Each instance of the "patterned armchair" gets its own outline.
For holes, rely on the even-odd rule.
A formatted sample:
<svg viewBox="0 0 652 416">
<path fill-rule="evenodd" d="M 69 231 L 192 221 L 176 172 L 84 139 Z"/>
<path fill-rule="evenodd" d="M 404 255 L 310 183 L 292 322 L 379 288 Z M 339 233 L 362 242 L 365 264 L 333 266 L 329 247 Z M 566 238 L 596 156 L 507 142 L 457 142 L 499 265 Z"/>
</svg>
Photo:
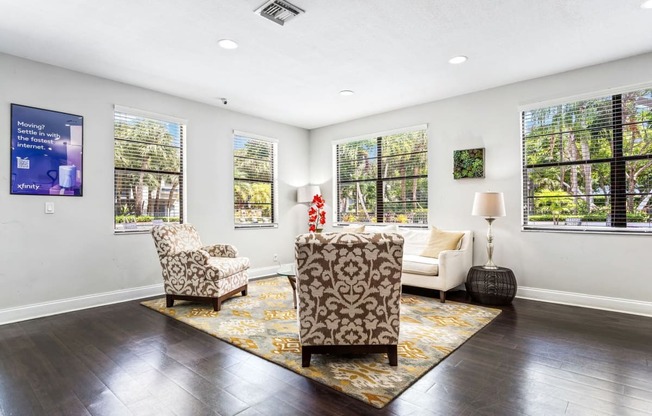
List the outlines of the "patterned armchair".
<svg viewBox="0 0 652 416">
<path fill-rule="evenodd" d="M 302 349 L 302 367 L 310 366 L 311 354 L 336 353 L 387 353 L 391 367 L 397 365 L 397 349 L 399 334 L 401 279 L 403 237 L 396 233 L 328 233 L 324 234 L 304 234 L 297 237 L 295 243 L 295 253 L 297 268 L 298 316 Z"/>
<path fill-rule="evenodd" d="M 219 244 L 208 246 L 203 246 L 195 227 L 189 224 L 154 226 L 151 231 L 161 264 L 166 296 L 166 307 L 172 307 L 175 300 L 211 301 L 214 311 L 219 311 L 224 300 L 240 292 L 243 296 L 247 295 L 249 259 L 245 257 L 238 257 L 236 248 L 230 245 Z"/>
</svg>

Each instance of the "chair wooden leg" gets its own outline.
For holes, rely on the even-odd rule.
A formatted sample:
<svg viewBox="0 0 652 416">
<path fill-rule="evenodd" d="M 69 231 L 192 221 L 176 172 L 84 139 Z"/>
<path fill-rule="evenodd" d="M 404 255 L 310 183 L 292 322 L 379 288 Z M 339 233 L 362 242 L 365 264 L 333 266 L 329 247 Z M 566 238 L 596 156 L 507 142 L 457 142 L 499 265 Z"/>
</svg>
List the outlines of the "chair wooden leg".
<svg viewBox="0 0 652 416">
<path fill-rule="evenodd" d="M 445 303 L 446 297 L 446 292 L 442 290 L 440 290 L 440 301 L 441 303 Z"/>
<path fill-rule="evenodd" d="M 302 350 L 302 367 L 309 367 L 310 365 L 311 357 L 311 353 L 304 350 Z"/>
<path fill-rule="evenodd" d="M 221 310 L 222 303 L 226 300 L 239 293 L 242 293 L 243 297 L 247 295 L 247 284 L 230 292 L 218 297 L 197 296 L 191 295 L 179 295 L 181 294 L 170 295 L 166 294 L 166 303 L 167 307 L 172 307 L 174 300 L 188 300 L 194 302 L 209 302 L 213 306 L 213 310 L 217 312 Z"/>
<path fill-rule="evenodd" d="M 169 307 L 173 307 L 174 301 L 174 296 L 172 295 L 166 294 L 166 307 L 171 308 Z"/>
<path fill-rule="evenodd" d="M 391 366 L 398 366 L 398 362 L 397 345 L 389 345 L 387 348 L 387 353 L 389 360 L 390 367 Z"/>
</svg>

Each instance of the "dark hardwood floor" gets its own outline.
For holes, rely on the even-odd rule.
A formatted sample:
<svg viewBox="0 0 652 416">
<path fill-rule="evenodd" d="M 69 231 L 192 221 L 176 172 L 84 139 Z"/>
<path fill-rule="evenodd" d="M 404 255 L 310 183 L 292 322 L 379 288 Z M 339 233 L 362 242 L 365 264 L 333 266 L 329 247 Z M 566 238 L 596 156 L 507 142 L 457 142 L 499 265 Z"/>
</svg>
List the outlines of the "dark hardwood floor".
<svg viewBox="0 0 652 416">
<path fill-rule="evenodd" d="M 172 319 L 141 306 L 135 301 L 0 326 L 0 415 L 251 415 L 635 415 L 652 414 L 652 318 L 516 299 L 500 316 L 383 409 L 376 409 L 250 354 Z M 451 300 L 465 300 L 458 293 Z"/>
</svg>

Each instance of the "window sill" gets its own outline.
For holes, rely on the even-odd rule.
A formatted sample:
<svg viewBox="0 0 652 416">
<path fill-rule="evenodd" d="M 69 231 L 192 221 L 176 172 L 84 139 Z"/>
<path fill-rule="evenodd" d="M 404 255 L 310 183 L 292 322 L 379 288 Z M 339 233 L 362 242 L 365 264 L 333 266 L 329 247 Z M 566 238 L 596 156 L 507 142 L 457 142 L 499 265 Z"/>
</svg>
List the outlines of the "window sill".
<svg viewBox="0 0 652 416">
<path fill-rule="evenodd" d="M 568 226 L 546 226 L 526 225 L 521 228 L 521 232 L 535 232 L 558 233 L 587 234 L 596 235 L 594 234 L 613 235 L 652 235 L 652 227 L 639 227 L 624 229 L 605 227 Z"/>
<path fill-rule="evenodd" d="M 235 224 L 234 227 L 236 230 L 247 229 L 271 229 L 278 228 L 278 224 L 274 223 L 269 223 L 271 224 Z"/>
<path fill-rule="evenodd" d="M 369 226 L 376 226 L 380 227 L 394 225 L 398 226 L 399 229 L 426 229 L 430 226 L 426 224 L 417 224 L 395 223 L 336 223 L 338 224 L 333 224 L 333 228 L 343 228 L 351 225 L 355 225 L 362 226 L 362 225 Z"/>
<path fill-rule="evenodd" d="M 148 230 L 139 229 L 141 230 L 114 230 L 113 234 L 116 235 L 132 235 L 145 234 L 149 234 L 151 233 L 151 229 L 146 229 Z"/>
</svg>

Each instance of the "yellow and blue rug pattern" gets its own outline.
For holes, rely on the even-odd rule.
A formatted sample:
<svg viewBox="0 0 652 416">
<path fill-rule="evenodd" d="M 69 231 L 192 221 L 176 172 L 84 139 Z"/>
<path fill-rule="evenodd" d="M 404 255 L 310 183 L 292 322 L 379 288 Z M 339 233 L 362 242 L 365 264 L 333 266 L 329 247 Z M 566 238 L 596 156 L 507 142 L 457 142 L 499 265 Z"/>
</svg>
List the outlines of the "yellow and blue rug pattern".
<svg viewBox="0 0 652 416">
<path fill-rule="evenodd" d="M 401 304 L 401 321 L 398 351 L 398 367 L 389 367 L 386 354 L 375 354 L 344 356 L 316 354 L 312 356 L 310 368 L 301 368 L 301 346 L 299 338 L 296 311 L 293 307 L 291 286 L 285 277 L 273 277 L 249 282 L 249 295 L 245 297 L 238 296 L 223 302 L 221 311 L 215 312 L 210 304 L 176 301 L 174 307 L 166 308 L 164 298 L 141 302 L 145 306 L 176 319 L 245 350 L 378 408 L 383 407 L 497 316 L 500 310 L 453 302 L 440 303 L 438 299 L 403 294 Z"/>
</svg>

